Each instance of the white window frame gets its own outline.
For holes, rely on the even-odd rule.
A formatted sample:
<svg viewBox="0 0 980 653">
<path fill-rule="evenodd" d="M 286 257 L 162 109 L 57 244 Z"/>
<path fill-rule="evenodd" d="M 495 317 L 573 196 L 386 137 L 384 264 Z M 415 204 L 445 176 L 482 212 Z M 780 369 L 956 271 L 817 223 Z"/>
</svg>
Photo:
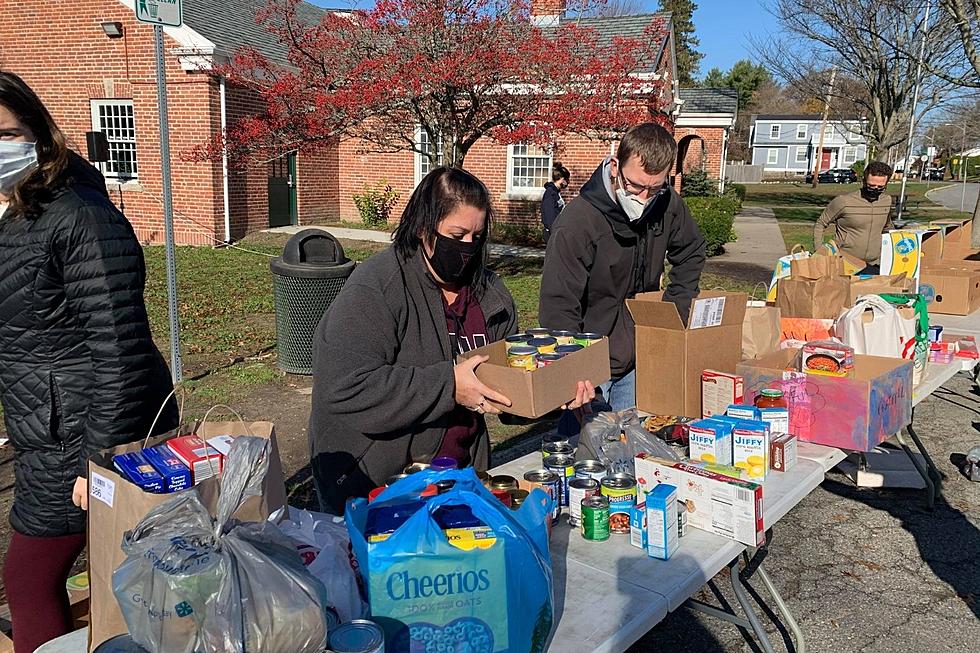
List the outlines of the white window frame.
<svg viewBox="0 0 980 653">
<path fill-rule="evenodd" d="M 98 167 L 108 181 L 138 181 L 139 170 L 134 105 L 132 99 L 94 99 L 90 101 L 91 122 L 93 131 L 105 133 L 109 144 L 110 161 L 97 163 Z M 133 170 L 123 178 L 119 178 L 118 159 L 113 158 L 114 153 L 130 151 L 132 155 Z M 104 125 L 102 118 L 102 108 L 114 108 L 123 109 L 119 114 L 109 119 L 117 118 L 118 122 L 114 125 Z M 131 125 L 123 125 L 122 121 L 131 122 Z"/>
<path fill-rule="evenodd" d="M 533 144 L 529 143 L 521 143 L 507 145 L 507 194 L 530 195 L 542 195 L 544 191 L 544 183 L 551 181 L 551 177 L 554 158 L 552 152 L 547 148 L 541 148 L 542 151 L 546 152 L 547 159 L 545 179 L 542 183 L 534 186 L 518 185 L 515 184 L 514 171 L 515 157 L 540 158 L 544 160 L 545 156 L 540 154 L 515 154 L 515 148 L 527 146 L 537 147 Z"/>
<path fill-rule="evenodd" d="M 808 158 L 808 148 L 804 146 L 796 147 L 796 154 L 795 163 L 803 163 L 807 162 Z"/>
<path fill-rule="evenodd" d="M 832 140 L 836 137 L 837 133 L 836 126 L 832 123 L 827 123 L 824 128 L 823 137 L 825 141 Z"/>
<path fill-rule="evenodd" d="M 843 164 L 852 164 L 856 162 L 857 154 L 857 147 L 845 147 L 843 154 Z"/>
<path fill-rule="evenodd" d="M 773 165 L 778 164 L 778 160 L 779 148 L 769 148 L 767 152 L 767 158 L 766 165 Z"/>
<path fill-rule="evenodd" d="M 799 140 L 803 140 L 807 138 L 808 132 L 808 126 L 805 124 L 797 124 L 796 138 Z"/>
<path fill-rule="evenodd" d="M 414 152 L 414 182 L 417 187 L 422 179 L 431 169 L 429 159 L 419 152 Z M 422 148 L 422 143 L 423 135 L 428 136 L 419 125 L 415 132 L 415 143 Z M 443 153 L 443 140 L 440 134 L 437 138 L 437 157 L 441 157 Z"/>
<path fill-rule="evenodd" d="M 777 124 L 771 124 L 770 127 L 770 140 L 778 140 L 781 135 L 781 125 Z"/>
</svg>

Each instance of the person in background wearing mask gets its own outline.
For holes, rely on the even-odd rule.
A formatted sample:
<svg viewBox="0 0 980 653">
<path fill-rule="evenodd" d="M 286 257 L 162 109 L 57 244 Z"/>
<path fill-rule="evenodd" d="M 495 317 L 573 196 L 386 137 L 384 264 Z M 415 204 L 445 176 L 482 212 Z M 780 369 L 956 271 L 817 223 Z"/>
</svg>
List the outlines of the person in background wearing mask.
<svg viewBox="0 0 980 653">
<path fill-rule="evenodd" d="M 489 359 L 483 355 L 457 360 L 459 355 L 518 332 L 515 302 L 500 278 L 485 268 L 487 239 L 492 223 L 490 195 L 483 183 L 463 169 L 440 167 L 426 175 L 409 199 L 393 237 L 394 245 L 358 266 L 321 321 L 314 337 L 313 394 L 309 433 L 313 475 L 322 511 L 342 515 L 347 498 L 365 495 L 413 462 L 426 462 L 437 456 L 451 456 L 459 465 L 484 470 L 489 466 L 489 441 L 484 415 L 501 413 L 490 401 L 509 407 L 510 400 L 479 382 L 474 370 Z M 568 409 L 578 409 L 596 396 L 590 383 L 580 382 Z"/>
<path fill-rule="evenodd" d="M 825 231 L 833 224 L 834 229 L 833 238 L 841 250 L 864 261 L 867 266 L 860 274 L 878 274 L 881 245 L 881 234 L 894 228 L 891 218 L 892 197 L 884 192 L 893 169 L 882 161 L 873 161 L 865 169 L 862 188 L 858 191 L 838 196 L 829 203 L 814 225 L 813 238 L 815 248 L 823 244 Z"/>
<path fill-rule="evenodd" d="M 677 146 L 669 131 L 654 123 L 643 123 L 629 130 L 620 142 L 616 156 L 607 158 L 564 210 L 562 219 L 556 223 L 546 255 L 540 293 L 539 315 L 542 326 L 552 329 L 595 332 L 609 337 L 612 380 L 600 387 L 605 400 L 615 411 L 635 406 L 635 349 L 634 324 L 624 301 L 642 292 L 659 290 L 666 259 L 671 265 L 670 280 L 663 297 L 675 303 L 682 319 L 686 322 L 692 299 L 698 295 L 700 276 L 706 260 L 705 240 L 684 202 L 667 181 L 677 155 Z"/>
<path fill-rule="evenodd" d="M 15 653 L 30 653 L 46 642 L 70 631 L 72 622 L 65 583 L 76 559 L 86 544 L 87 458 L 103 449 L 143 439 L 171 391 L 171 376 L 151 337 L 143 296 L 145 271 L 142 251 L 130 224 L 109 200 L 102 174 L 67 148 L 65 137 L 35 93 L 18 76 L 0 70 L 0 252 L 0 396 L 6 428 L 13 450 L 14 498 L 9 517 L 13 531 L 4 566 L 4 582 L 11 615 Z M 170 401 L 162 414 L 157 433 L 177 426 L 176 402 Z"/>
<path fill-rule="evenodd" d="M 552 181 L 545 183 L 545 190 L 541 204 L 541 218 L 543 226 L 543 235 L 546 246 L 548 243 L 553 225 L 558 216 L 565 207 L 565 202 L 560 193 L 569 186 L 570 174 L 568 169 L 558 162 L 553 163 Z"/>
</svg>

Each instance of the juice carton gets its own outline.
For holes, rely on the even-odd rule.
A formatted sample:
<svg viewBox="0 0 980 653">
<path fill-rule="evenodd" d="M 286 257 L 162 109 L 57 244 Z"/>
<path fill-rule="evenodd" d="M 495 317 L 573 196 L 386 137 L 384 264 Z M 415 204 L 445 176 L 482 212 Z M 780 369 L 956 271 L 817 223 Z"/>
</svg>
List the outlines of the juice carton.
<svg viewBox="0 0 980 653">
<path fill-rule="evenodd" d="M 728 465 L 732 464 L 732 448 L 731 443 L 733 424 L 726 421 L 711 419 L 703 419 L 692 422 L 689 426 L 689 434 L 690 456 L 691 460 Z"/>
<path fill-rule="evenodd" d="M 677 550 L 679 544 L 678 529 L 678 523 L 677 488 L 671 484 L 661 483 L 652 488 L 645 506 L 645 511 L 647 527 L 647 552 L 650 557 L 666 560 Z"/>
<path fill-rule="evenodd" d="M 647 525 L 647 513 L 645 503 L 639 503 L 632 509 L 630 519 L 630 545 L 646 550 L 648 538 Z"/>
<path fill-rule="evenodd" d="M 734 427 L 732 439 L 733 447 L 732 453 L 733 459 L 733 465 L 746 470 L 748 474 L 748 479 L 754 481 L 764 481 L 769 464 L 769 431 L 768 426 L 765 422 L 757 421 L 742 421 Z"/>
<path fill-rule="evenodd" d="M 733 404 L 728 406 L 726 412 L 726 416 L 739 420 L 761 420 L 760 409 L 754 406 L 741 404 Z"/>
</svg>

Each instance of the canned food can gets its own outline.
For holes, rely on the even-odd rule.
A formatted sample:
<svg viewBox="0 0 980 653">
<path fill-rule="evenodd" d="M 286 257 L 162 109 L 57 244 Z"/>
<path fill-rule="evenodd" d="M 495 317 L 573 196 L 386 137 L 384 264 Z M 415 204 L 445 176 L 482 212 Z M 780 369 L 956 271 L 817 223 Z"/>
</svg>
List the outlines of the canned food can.
<svg viewBox="0 0 980 653">
<path fill-rule="evenodd" d="M 525 333 L 526 334 L 517 334 L 505 337 L 506 349 L 508 354 L 513 347 L 522 346 L 526 346 L 527 341 L 532 337 Z"/>
<path fill-rule="evenodd" d="M 552 512 L 552 524 L 557 524 L 561 511 L 561 504 L 559 490 L 561 480 L 558 474 L 546 469 L 530 470 L 524 474 L 524 480 L 530 483 L 537 485 L 547 492 L 553 501 Z"/>
<path fill-rule="evenodd" d="M 516 510 L 520 508 L 530 493 L 526 490 L 518 489 L 516 490 L 510 490 L 509 492 L 511 499 L 511 508 Z"/>
<path fill-rule="evenodd" d="M 398 481 L 408 477 L 410 475 L 405 473 L 396 474 L 388 478 L 385 485 L 389 486 L 393 484 Z"/>
<path fill-rule="evenodd" d="M 384 633 L 380 626 L 369 620 L 359 619 L 343 623 L 329 633 L 329 642 L 330 650 L 334 653 L 384 653 L 385 646 Z"/>
<path fill-rule="evenodd" d="M 577 478 L 590 478 L 600 482 L 607 475 L 607 468 L 601 461 L 589 459 L 577 462 L 574 467 L 574 476 Z"/>
<path fill-rule="evenodd" d="M 566 444 L 570 446 L 571 442 L 569 436 L 563 435 L 556 432 L 550 432 L 542 436 L 542 446 L 552 443 Z"/>
<path fill-rule="evenodd" d="M 535 358 L 538 351 L 536 348 L 529 346 L 515 346 L 507 351 L 507 359 L 509 367 L 530 370 L 536 369 L 537 363 Z"/>
<path fill-rule="evenodd" d="M 554 353 L 557 345 L 556 340 L 552 337 L 547 336 L 543 337 L 536 337 L 528 341 L 528 346 L 536 348 L 537 352 L 541 354 L 550 353 Z"/>
<path fill-rule="evenodd" d="M 545 353 L 536 355 L 536 362 L 537 368 L 543 368 L 556 362 L 561 359 L 564 355 L 556 353 L 550 354 Z"/>
<path fill-rule="evenodd" d="M 569 507 L 568 496 L 568 482 L 572 477 L 574 473 L 574 456 L 570 454 L 555 454 L 547 457 L 543 461 L 545 469 L 556 473 L 559 477 L 559 495 L 562 507 Z"/>
<path fill-rule="evenodd" d="M 610 505 L 608 499 L 604 496 L 596 494 L 581 501 L 581 532 L 584 539 L 591 541 L 604 541 L 610 538 Z"/>
<path fill-rule="evenodd" d="M 574 344 L 575 336 L 574 332 L 566 330 L 552 330 L 549 335 L 554 338 L 559 346 Z"/>
<path fill-rule="evenodd" d="M 454 487 L 456 481 L 451 479 L 437 481 L 435 484 L 438 494 L 442 494 L 448 491 Z"/>
<path fill-rule="evenodd" d="M 569 480 L 569 503 L 568 522 L 570 526 L 577 527 L 581 525 L 581 508 L 583 500 L 596 494 L 599 492 L 599 482 L 591 478 L 580 478 L 576 477 Z"/>
<path fill-rule="evenodd" d="M 602 338 L 601 334 L 588 332 L 586 333 L 579 333 L 575 335 L 574 342 L 583 346 L 583 347 L 587 347 L 601 340 Z"/>
<path fill-rule="evenodd" d="M 677 501 L 678 511 L 678 537 L 683 537 L 686 533 L 688 519 L 687 506 L 685 502 Z"/>
<path fill-rule="evenodd" d="M 572 445 L 567 442 L 556 442 L 554 443 L 546 443 L 542 445 L 542 458 L 545 459 L 553 455 L 567 455 L 574 456 L 576 449 Z"/>
<path fill-rule="evenodd" d="M 513 476 L 505 475 L 495 475 L 490 478 L 490 490 L 499 490 L 506 491 L 519 489 L 518 482 Z"/>
<path fill-rule="evenodd" d="M 407 476 L 413 474 L 427 470 L 429 467 L 429 463 L 414 462 L 405 467 L 404 472 Z"/>
<path fill-rule="evenodd" d="M 585 348 L 578 344 L 567 344 L 565 345 L 560 345 L 556 347 L 556 354 L 567 355 L 581 350 Z"/>
<path fill-rule="evenodd" d="M 546 328 L 540 327 L 535 327 L 537 328 L 528 329 L 526 333 L 531 338 L 548 337 L 550 334 L 550 330 Z"/>
<path fill-rule="evenodd" d="M 631 474 L 619 473 L 606 476 L 601 483 L 601 494 L 609 500 L 609 533 L 630 535 L 630 519 L 632 510 L 636 503 L 636 479 Z"/>
</svg>

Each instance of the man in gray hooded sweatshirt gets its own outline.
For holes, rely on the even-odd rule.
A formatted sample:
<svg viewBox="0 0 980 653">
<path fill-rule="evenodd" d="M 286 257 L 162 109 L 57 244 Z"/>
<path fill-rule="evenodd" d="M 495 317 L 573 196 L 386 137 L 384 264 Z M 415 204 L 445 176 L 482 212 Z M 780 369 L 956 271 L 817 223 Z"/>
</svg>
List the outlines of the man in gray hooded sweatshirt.
<svg viewBox="0 0 980 653">
<path fill-rule="evenodd" d="M 601 387 L 605 399 L 615 411 L 635 406 L 635 327 L 624 301 L 639 293 L 659 290 L 666 260 L 671 266 L 669 283 L 663 297 L 676 304 L 682 320 L 687 321 L 692 299 L 698 295 L 700 278 L 706 259 L 704 238 L 682 198 L 669 186 L 669 175 L 677 155 L 677 146 L 671 134 L 658 124 L 646 123 L 633 127 L 621 140 L 616 156 L 605 159 L 582 188 L 580 194 L 567 205 L 553 227 L 544 265 L 539 308 L 540 325 L 551 329 L 596 332 L 609 337 L 612 380 Z"/>
</svg>

